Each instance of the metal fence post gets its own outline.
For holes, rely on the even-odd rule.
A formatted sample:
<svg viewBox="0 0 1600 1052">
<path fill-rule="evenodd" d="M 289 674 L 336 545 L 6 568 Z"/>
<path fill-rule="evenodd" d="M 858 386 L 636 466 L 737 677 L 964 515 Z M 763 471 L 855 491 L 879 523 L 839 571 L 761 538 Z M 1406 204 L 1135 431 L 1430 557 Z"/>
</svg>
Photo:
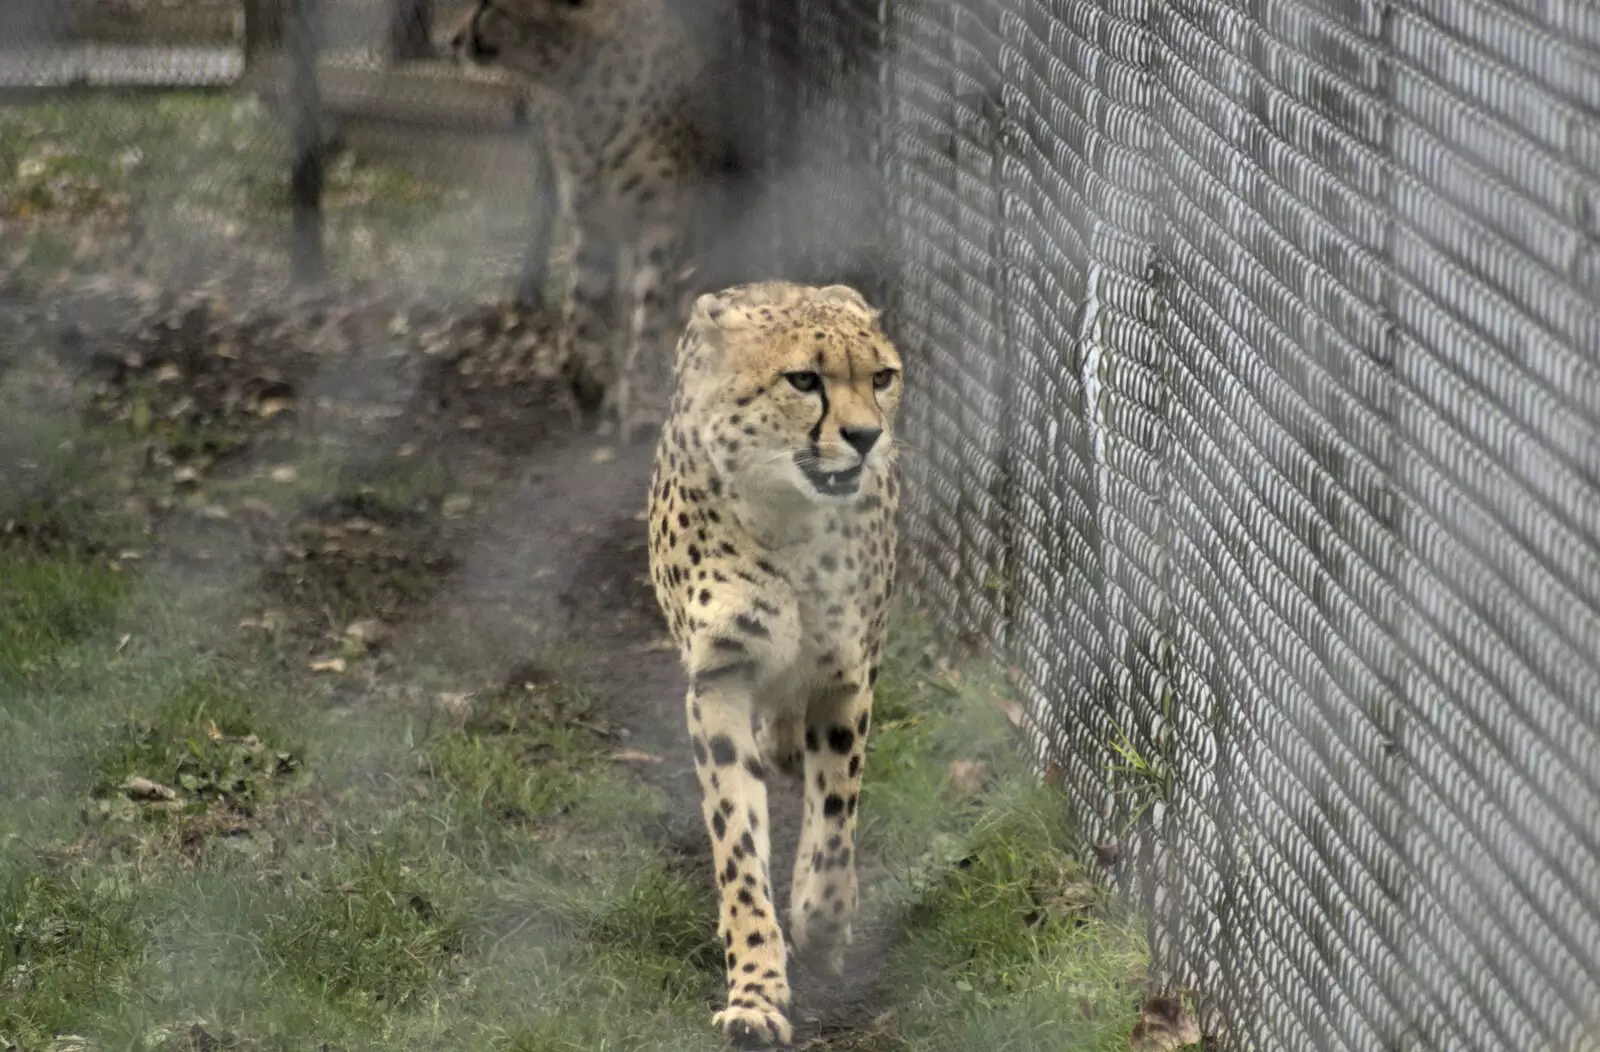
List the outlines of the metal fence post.
<svg viewBox="0 0 1600 1052">
<path fill-rule="evenodd" d="M 321 100 L 317 80 L 317 0 L 290 0 L 293 6 L 290 33 L 291 60 L 292 150 L 290 189 L 292 216 L 291 251 L 291 277 L 298 284 L 310 284 L 322 281 L 326 273 L 320 205 L 323 186 L 323 161 L 324 143 Z"/>
<path fill-rule="evenodd" d="M 431 34 L 434 7 L 433 0 L 393 0 L 389 28 L 389 60 L 394 61 L 405 61 L 427 59 L 433 57 Z"/>
<path fill-rule="evenodd" d="M 284 41 L 285 24 L 284 11 L 285 0 L 243 0 L 245 61 L 247 69 L 256 66 L 264 56 L 282 49 Z"/>
</svg>

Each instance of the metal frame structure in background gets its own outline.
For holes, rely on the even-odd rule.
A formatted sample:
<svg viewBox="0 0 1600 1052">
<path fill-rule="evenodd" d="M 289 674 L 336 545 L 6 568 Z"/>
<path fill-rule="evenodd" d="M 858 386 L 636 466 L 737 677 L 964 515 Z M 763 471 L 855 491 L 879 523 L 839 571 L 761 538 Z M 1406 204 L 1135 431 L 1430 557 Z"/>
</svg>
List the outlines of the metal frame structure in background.
<svg viewBox="0 0 1600 1052">
<path fill-rule="evenodd" d="M 1600 9 L 1592 4 L 1449 0 L 745 0 L 747 62 L 764 73 L 768 168 L 785 172 L 770 270 L 798 277 L 866 275 L 908 356 L 906 559 L 910 592 L 948 628 L 983 641 L 1012 663 L 1033 713 L 1039 764 L 1072 797 L 1089 836 L 1120 851 L 1122 873 L 1148 910 L 1155 984 L 1192 995 L 1224 1048 L 1554 1052 L 1600 1047 Z M 851 173 L 807 185 L 800 171 Z"/>
</svg>

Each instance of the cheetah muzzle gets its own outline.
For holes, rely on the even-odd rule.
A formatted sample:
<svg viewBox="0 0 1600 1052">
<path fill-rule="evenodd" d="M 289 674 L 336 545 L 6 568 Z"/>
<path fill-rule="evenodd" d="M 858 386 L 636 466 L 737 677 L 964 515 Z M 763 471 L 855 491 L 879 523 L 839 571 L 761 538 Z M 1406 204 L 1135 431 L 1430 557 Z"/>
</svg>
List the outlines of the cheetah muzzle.
<svg viewBox="0 0 1600 1052">
<path fill-rule="evenodd" d="M 872 706 L 895 566 L 895 513 L 898 497 L 893 429 L 900 398 L 901 359 L 861 294 L 845 286 L 814 287 L 775 282 L 735 287 L 698 299 L 678 345 L 671 407 L 657 447 L 648 514 L 651 578 L 689 681 L 685 707 L 719 891 L 719 931 L 725 954 L 728 1004 L 713 1021 L 740 1048 L 792 1042 L 787 948 L 840 972 L 858 904 L 854 835 Z M 787 942 L 779 924 L 772 887 L 766 781 L 772 770 L 801 777 L 806 801 L 790 885 Z"/>
</svg>

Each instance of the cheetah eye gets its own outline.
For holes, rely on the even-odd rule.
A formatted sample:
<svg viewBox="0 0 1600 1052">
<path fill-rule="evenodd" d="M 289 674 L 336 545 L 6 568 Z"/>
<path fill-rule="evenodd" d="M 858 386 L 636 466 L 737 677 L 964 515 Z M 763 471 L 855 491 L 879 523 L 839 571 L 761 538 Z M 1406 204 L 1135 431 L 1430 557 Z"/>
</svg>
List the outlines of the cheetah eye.
<svg viewBox="0 0 1600 1052">
<path fill-rule="evenodd" d="M 887 368 L 874 372 L 872 380 L 874 390 L 883 391 L 889 388 L 892 384 L 895 378 L 895 370 Z"/>
<path fill-rule="evenodd" d="M 797 371 L 783 374 L 786 380 L 798 391 L 804 393 L 811 393 L 819 390 L 822 384 L 822 377 L 814 371 Z"/>
</svg>

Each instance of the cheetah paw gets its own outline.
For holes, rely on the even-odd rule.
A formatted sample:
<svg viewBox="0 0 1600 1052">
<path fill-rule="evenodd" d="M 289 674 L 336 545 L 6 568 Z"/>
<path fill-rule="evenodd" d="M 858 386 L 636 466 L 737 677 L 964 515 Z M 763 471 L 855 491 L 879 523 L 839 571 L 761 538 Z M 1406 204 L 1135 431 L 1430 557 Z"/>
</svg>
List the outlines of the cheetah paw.
<svg viewBox="0 0 1600 1052">
<path fill-rule="evenodd" d="M 818 926 L 813 928 L 802 923 L 791 923 L 791 944 L 796 962 L 809 971 L 824 973 L 837 977 L 844 974 L 846 949 L 853 941 L 852 925 L 848 922 L 838 927 Z"/>
<path fill-rule="evenodd" d="M 813 944 L 804 952 L 796 951 L 796 961 L 806 970 L 838 977 L 843 976 L 845 969 L 845 945 L 841 943 L 827 944 Z"/>
<path fill-rule="evenodd" d="M 767 1008 L 731 1006 L 714 1014 L 713 1023 L 721 1029 L 735 1049 L 758 1049 L 791 1044 L 793 1036 L 792 1025 L 779 1011 Z"/>
</svg>

